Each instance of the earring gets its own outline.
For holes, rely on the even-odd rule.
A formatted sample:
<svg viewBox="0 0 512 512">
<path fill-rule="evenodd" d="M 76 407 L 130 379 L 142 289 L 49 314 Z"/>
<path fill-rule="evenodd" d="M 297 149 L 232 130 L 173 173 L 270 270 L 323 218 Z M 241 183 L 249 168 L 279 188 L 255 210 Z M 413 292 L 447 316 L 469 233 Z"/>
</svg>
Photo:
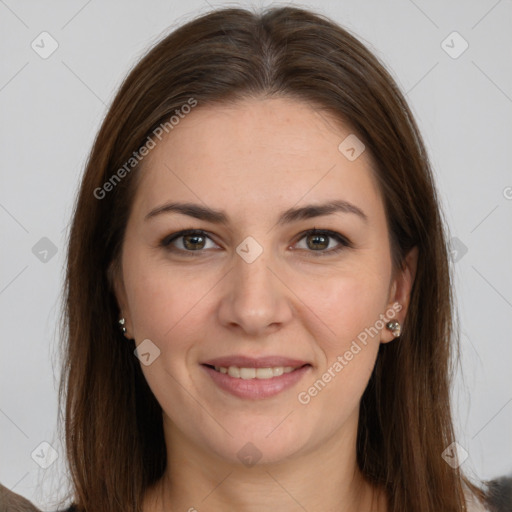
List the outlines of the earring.
<svg viewBox="0 0 512 512">
<path fill-rule="evenodd" d="M 120 319 L 119 318 L 118 324 L 119 322 L 120 328 L 122 330 L 123 334 L 125 334 L 127 330 L 125 326 L 125 319 L 124 317 Z"/>
<path fill-rule="evenodd" d="M 392 331 L 393 334 L 395 338 L 400 336 L 401 332 L 401 326 L 400 322 L 396 321 L 391 321 L 386 324 L 387 329 L 391 331 Z"/>
</svg>

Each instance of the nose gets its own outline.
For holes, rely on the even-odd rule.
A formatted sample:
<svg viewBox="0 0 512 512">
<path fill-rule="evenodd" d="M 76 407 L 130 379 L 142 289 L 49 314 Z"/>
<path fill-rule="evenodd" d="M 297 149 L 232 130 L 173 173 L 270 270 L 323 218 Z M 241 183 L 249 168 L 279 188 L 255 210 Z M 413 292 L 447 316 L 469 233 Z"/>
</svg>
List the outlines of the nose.
<svg viewBox="0 0 512 512">
<path fill-rule="evenodd" d="M 293 296 L 283 272 L 276 260 L 268 256 L 266 250 L 253 261 L 247 260 L 238 254 L 234 255 L 233 269 L 225 276 L 218 312 L 219 320 L 223 326 L 241 331 L 238 333 L 256 337 L 269 334 L 283 327 L 293 316 L 292 298 Z"/>
</svg>

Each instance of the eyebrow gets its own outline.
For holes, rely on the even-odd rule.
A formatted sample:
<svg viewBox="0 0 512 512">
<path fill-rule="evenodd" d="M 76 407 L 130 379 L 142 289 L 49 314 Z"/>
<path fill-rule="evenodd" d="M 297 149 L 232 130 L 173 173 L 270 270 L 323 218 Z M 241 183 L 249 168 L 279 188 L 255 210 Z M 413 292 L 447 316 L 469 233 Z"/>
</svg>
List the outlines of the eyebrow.
<svg viewBox="0 0 512 512">
<path fill-rule="evenodd" d="M 365 222 L 369 221 L 367 215 L 358 207 L 344 200 L 337 200 L 318 205 L 312 204 L 297 208 L 291 208 L 281 213 L 277 222 L 278 226 L 298 221 L 326 215 L 339 212 L 354 214 L 359 217 Z M 228 215 L 222 210 L 218 210 L 197 204 L 189 203 L 169 202 L 153 209 L 145 216 L 145 221 L 164 213 L 179 213 L 216 224 L 228 224 Z"/>
</svg>

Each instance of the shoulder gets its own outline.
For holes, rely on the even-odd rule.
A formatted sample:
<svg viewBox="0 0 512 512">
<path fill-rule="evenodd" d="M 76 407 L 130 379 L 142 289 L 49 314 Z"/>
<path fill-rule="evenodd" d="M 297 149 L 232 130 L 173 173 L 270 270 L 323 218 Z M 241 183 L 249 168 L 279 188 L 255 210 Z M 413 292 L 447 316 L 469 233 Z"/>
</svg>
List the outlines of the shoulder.
<svg viewBox="0 0 512 512">
<path fill-rule="evenodd" d="M 72 505 L 67 508 L 63 509 L 60 509 L 53 512 L 78 512 L 78 510 L 75 505 Z M 0 512 L 2 512 L 1 510 Z"/>
<path fill-rule="evenodd" d="M 504 476 L 486 482 L 487 488 L 487 502 L 490 512 L 512 512 L 512 475 Z"/>
<path fill-rule="evenodd" d="M 12 491 L 0 483 L 0 512 L 17 512 L 21 511 L 26 512 L 43 512 L 34 505 L 28 500 L 22 496 Z M 57 511 L 55 512 L 77 512 L 75 506 L 73 505 L 66 509 Z"/>
<path fill-rule="evenodd" d="M 496 479 L 484 482 L 487 488 L 485 492 L 485 503 L 481 503 L 479 499 L 470 492 L 469 489 L 465 489 L 466 497 L 467 512 L 512 512 L 512 476 L 504 476 Z"/>
</svg>

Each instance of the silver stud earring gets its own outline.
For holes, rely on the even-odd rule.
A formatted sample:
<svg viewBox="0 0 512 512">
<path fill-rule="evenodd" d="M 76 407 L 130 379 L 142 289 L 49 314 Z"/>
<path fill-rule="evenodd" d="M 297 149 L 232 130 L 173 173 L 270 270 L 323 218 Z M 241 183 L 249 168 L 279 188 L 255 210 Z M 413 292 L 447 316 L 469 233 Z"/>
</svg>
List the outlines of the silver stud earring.
<svg viewBox="0 0 512 512">
<path fill-rule="evenodd" d="M 391 321 L 386 324 L 387 329 L 390 330 L 395 338 L 400 336 L 401 332 L 401 326 L 400 322 L 396 321 Z"/>
<path fill-rule="evenodd" d="M 122 331 L 124 335 L 125 334 L 127 330 L 125 326 L 125 319 L 124 317 L 120 319 L 119 320 L 119 324 Z"/>
</svg>

